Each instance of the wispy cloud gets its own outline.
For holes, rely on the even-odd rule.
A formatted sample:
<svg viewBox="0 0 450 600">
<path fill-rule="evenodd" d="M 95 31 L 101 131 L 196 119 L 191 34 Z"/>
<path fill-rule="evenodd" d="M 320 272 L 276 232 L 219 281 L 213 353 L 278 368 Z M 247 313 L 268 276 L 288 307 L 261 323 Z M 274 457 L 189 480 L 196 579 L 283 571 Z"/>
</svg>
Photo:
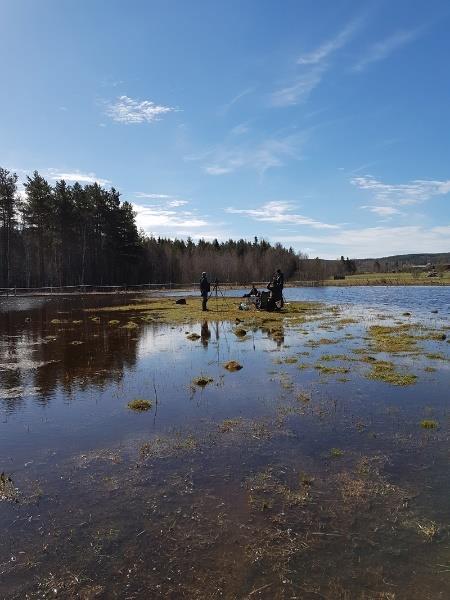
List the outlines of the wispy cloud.
<svg viewBox="0 0 450 600">
<path fill-rule="evenodd" d="M 230 135 L 236 136 L 243 135 L 249 132 L 250 130 L 249 126 L 245 123 L 240 123 L 232 128 L 230 131 Z"/>
<path fill-rule="evenodd" d="M 450 180 L 438 181 L 440 180 L 414 180 L 405 184 L 390 184 L 381 182 L 370 176 L 356 177 L 351 180 L 352 184 L 361 189 L 371 191 L 375 201 L 378 206 L 404 206 L 418 204 L 428 200 L 434 196 L 444 195 L 450 193 Z"/>
<path fill-rule="evenodd" d="M 254 92 L 254 87 L 248 87 L 238 93 L 229 101 L 220 107 L 218 111 L 220 115 L 225 115 L 231 108 L 231 107 L 237 103 L 243 98 Z"/>
<path fill-rule="evenodd" d="M 77 182 L 87 184 L 97 183 L 103 186 L 111 183 L 111 180 L 104 179 L 97 177 L 95 173 L 83 173 L 79 171 L 75 171 L 67 172 L 58 170 L 56 169 L 51 168 L 47 169 L 48 177 L 53 180 L 64 180 L 67 182 Z"/>
<path fill-rule="evenodd" d="M 166 199 L 171 198 L 171 196 L 167 194 L 154 193 L 136 192 L 134 196 L 138 198 L 159 199 Z"/>
<path fill-rule="evenodd" d="M 373 258 L 390 255 L 421 252 L 430 253 L 448 251 L 448 242 L 450 235 L 450 225 L 428 228 L 419 226 L 377 227 L 355 229 L 343 229 L 330 235 L 315 236 L 307 235 L 284 236 L 281 241 L 286 244 L 291 244 L 301 249 L 307 244 L 313 244 L 318 255 L 323 258 L 335 258 L 343 254 L 356 258 Z"/>
<path fill-rule="evenodd" d="M 362 19 L 355 19 L 346 26 L 336 35 L 323 43 L 313 50 L 300 56 L 296 62 L 302 69 L 288 84 L 272 93 L 269 100 L 270 105 L 274 107 L 284 107 L 296 105 L 307 100 L 311 93 L 321 82 L 325 74 L 330 69 L 330 62 L 332 55 L 345 46 L 360 28 L 362 23 Z"/>
<path fill-rule="evenodd" d="M 305 65 L 314 65 L 324 61 L 335 52 L 345 46 L 356 32 L 361 24 L 361 20 L 355 20 L 350 23 L 336 35 L 322 44 L 314 50 L 299 57 L 296 64 Z"/>
<path fill-rule="evenodd" d="M 276 107 L 281 107 L 292 106 L 306 100 L 314 89 L 319 85 L 321 81 L 326 68 L 324 65 L 318 65 L 308 72 L 298 76 L 293 83 L 272 93 L 270 99 L 271 106 Z"/>
<path fill-rule="evenodd" d="M 205 161 L 204 170 L 208 175 L 224 175 L 245 168 L 256 170 L 261 176 L 269 169 L 283 166 L 287 160 L 301 160 L 301 147 L 305 140 L 305 133 L 286 136 L 269 138 L 255 143 L 244 143 L 219 146 L 200 156 L 186 158 L 193 160 L 201 160 Z"/>
<path fill-rule="evenodd" d="M 338 229 L 339 225 L 333 225 L 321 222 L 303 215 L 296 213 L 296 207 L 294 203 L 283 201 L 272 201 L 266 203 L 259 207 L 254 209 L 238 209 L 231 207 L 224 209 L 227 213 L 243 215 L 247 216 L 257 221 L 261 221 L 281 224 L 286 223 L 293 225 L 304 225 L 319 229 Z"/>
<path fill-rule="evenodd" d="M 366 209 L 375 214 L 381 217 L 391 217 L 395 215 L 399 215 L 404 214 L 399 210 L 391 206 L 361 206 L 362 209 Z"/>
<path fill-rule="evenodd" d="M 150 123 L 161 120 L 162 116 L 168 113 L 178 111 L 174 107 L 159 105 L 149 100 L 138 101 L 127 96 L 120 96 L 113 102 L 108 104 L 106 111 L 107 115 L 117 122 L 128 124 L 143 123 L 145 122 Z"/>
<path fill-rule="evenodd" d="M 371 64 L 385 59 L 391 55 L 394 51 L 415 40 L 419 36 L 420 32 L 419 30 L 411 30 L 409 31 L 398 31 L 386 38 L 370 46 L 364 56 L 354 65 L 353 70 L 356 71 L 362 71 Z"/>
</svg>

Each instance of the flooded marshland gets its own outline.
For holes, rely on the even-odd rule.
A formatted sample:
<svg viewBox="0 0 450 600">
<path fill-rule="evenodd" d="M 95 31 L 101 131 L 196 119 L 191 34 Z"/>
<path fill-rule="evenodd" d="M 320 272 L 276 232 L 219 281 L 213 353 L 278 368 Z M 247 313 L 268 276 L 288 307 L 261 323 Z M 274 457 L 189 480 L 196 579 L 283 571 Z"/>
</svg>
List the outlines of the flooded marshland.
<svg viewBox="0 0 450 600">
<path fill-rule="evenodd" d="M 366 303 L 360 290 L 338 291 L 351 296 L 336 297 L 329 291 L 286 290 L 288 303 L 281 314 L 238 310 L 238 298 L 211 298 L 205 319 L 198 298 L 188 298 L 186 307 L 169 298 L 149 299 L 126 296 L 3 300 L 0 315 L 0 598 L 70 598 L 317 599 L 446 599 L 450 594 L 449 464 L 450 296 L 446 289 L 369 292 Z"/>
</svg>

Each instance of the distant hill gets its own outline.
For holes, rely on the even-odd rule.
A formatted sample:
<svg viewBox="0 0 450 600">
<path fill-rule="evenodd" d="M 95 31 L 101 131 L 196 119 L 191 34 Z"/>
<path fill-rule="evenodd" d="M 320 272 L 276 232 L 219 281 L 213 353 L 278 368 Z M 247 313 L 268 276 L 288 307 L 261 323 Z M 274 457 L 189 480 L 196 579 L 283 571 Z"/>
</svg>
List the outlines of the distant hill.
<svg viewBox="0 0 450 600">
<path fill-rule="evenodd" d="M 413 265 L 425 265 L 430 263 L 434 265 L 446 264 L 450 264 L 450 252 L 445 253 L 428 253 L 396 255 L 378 258 L 356 259 L 354 261 L 357 267 L 358 271 L 390 271 L 394 269 L 401 269 Z"/>
</svg>

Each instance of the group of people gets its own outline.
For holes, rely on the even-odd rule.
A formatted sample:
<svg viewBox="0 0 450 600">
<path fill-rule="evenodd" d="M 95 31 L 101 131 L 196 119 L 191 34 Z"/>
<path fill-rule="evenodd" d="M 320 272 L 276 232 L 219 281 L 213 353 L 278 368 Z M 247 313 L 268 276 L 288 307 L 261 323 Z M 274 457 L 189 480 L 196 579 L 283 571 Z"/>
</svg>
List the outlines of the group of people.
<svg viewBox="0 0 450 600">
<path fill-rule="evenodd" d="M 273 275 L 271 280 L 267 286 L 270 294 L 268 307 L 273 309 L 282 308 L 284 302 L 283 299 L 284 275 L 280 269 L 277 269 Z M 202 299 L 202 310 L 207 312 L 207 303 L 211 289 L 211 285 L 207 277 L 207 273 L 203 271 L 200 281 L 200 291 Z M 251 298 L 260 299 L 262 294 L 253 283 L 252 288 L 248 294 L 244 294 L 244 298 Z"/>
</svg>

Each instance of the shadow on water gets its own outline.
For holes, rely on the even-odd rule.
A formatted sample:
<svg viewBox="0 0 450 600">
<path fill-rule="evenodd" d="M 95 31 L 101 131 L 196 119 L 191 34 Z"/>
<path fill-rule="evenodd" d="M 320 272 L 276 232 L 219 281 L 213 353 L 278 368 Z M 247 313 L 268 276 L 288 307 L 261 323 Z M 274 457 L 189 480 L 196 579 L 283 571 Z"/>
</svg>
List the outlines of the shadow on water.
<svg viewBox="0 0 450 600">
<path fill-rule="evenodd" d="M 3 598 L 243 598 L 424 599 L 447 598 L 450 592 L 448 430 L 449 327 L 445 317 L 431 323 L 394 309 L 380 314 L 379 308 L 335 307 L 306 319 L 257 322 L 244 313 L 239 323 L 205 319 L 191 325 L 150 322 L 141 312 L 84 311 L 112 304 L 111 299 L 79 298 L 31 302 L 24 299 L 0 313 L 0 458 L 0 576 Z M 131 411 L 127 404 L 134 399 L 145 400 L 145 411 Z M 235 361 L 236 369 L 224 369 L 226 362 Z"/>
</svg>

